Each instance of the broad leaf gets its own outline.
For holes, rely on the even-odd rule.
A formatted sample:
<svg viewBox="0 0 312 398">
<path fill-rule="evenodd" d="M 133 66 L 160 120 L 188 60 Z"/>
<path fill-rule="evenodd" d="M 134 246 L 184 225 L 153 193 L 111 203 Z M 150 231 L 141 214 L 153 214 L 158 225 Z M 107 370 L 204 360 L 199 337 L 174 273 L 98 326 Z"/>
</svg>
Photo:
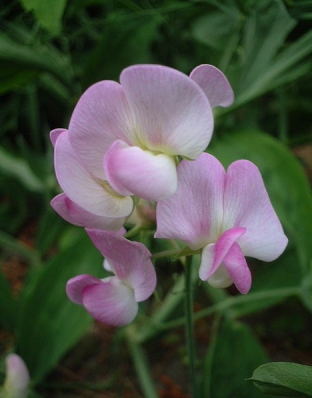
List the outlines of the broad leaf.
<svg viewBox="0 0 312 398">
<path fill-rule="evenodd" d="M 276 396 L 287 396 L 300 398 L 305 397 L 312 397 L 312 367 L 293 363 L 281 362 L 274 362 L 272 363 L 268 363 L 261 366 L 254 371 L 253 375 L 250 379 L 262 392 Z"/>
</svg>

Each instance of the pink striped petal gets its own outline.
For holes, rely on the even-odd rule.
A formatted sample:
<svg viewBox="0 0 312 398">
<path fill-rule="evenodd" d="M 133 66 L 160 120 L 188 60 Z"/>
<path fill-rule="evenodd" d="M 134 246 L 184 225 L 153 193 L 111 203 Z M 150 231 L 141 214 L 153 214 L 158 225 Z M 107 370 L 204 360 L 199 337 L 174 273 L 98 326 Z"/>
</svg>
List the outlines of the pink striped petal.
<svg viewBox="0 0 312 398">
<path fill-rule="evenodd" d="M 209 244 L 203 249 L 201 263 L 199 271 L 199 277 L 204 281 L 208 281 L 211 286 L 218 288 L 226 288 L 234 283 L 237 288 L 242 294 L 246 294 L 250 290 L 251 284 L 251 274 L 243 253 L 239 246 L 234 240 L 231 245 L 230 241 L 235 237 L 233 231 L 230 231 L 230 237 L 225 234 L 222 235 L 221 244 L 219 241 L 215 244 Z M 218 256 L 222 257 L 222 262 L 218 262 Z"/>
<path fill-rule="evenodd" d="M 92 241 L 97 248 L 108 261 L 111 267 L 118 278 L 131 286 L 134 291 L 135 300 L 139 302 L 144 300 L 151 296 L 155 289 L 156 285 L 156 274 L 153 265 L 150 260 L 151 254 L 147 248 L 142 243 L 129 241 L 119 233 L 107 231 L 93 230 L 88 229 L 86 230 Z"/>
<path fill-rule="evenodd" d="M 155 236 L 157 238 L 179 239 L 185 243 L 194 250 L 201 248 L 211 242 L 215 242 L 218 238 L 223 217 L 223 197 L 225 178 L 225 172 L 223 167 L 217 159 L 210 155 L 206 154 L 202 154 L 196 161 L 191 162 L 184 160 L 178 165 L 178 187 L 176 193 L 168 199 L 159 202 L 156 209 L 157 229 Z"/>
<path fill-rule="evenodd" d="M 138 304 L 134 298 L 134 293 L 131 287 L 128 286 L 119 281 L 117 277 L 113 277 L 106 281 L 105 279 L 99 284 L 89 285 L 83 289 L 83 304 L 87 311 L 98 321 L 114 326 L 122 326 L 130 323 L 135 317 L 138 311 Z"/>
<path fill-rule="evenodd" d="M 277 258 L 284 250 L 287 244 L 288 240 L 284 233 L 280 222 L 272 206 L 264 185 L 261 175 L 257 167 L 252 163 L 246 160 L 240 160 L 231 164 L 227 171 L 224 198 L 224 220 L 222 229 L 225 230 L 229 228 L 242 227 L 246 228 L 246 232 L 239 240 L 239 244 L 245 256 L 251 256 L 266 261 L 271 261 Z"/>
<path fill-rule="evenodd" d="M 103 181 L 98 180 L 85 169 L 76 156 L 69 142 L 67 132 L 63 132 L 57 139 L 55 146 L 55 170 L 58 181 L 63 190 L 70 200 L 86 211 L 98 216 L 105 217 L 114 217 L 118 218 L 127 216 L 131 213 L 133 206 L 133 200 L 129 197 L 121 197 L 113 192 L 113 190 Z"/>
<path fill-rule="evenodd" d="M 98 229 L 111 230 L 118 231 L 123 225 L 125 218 L 110 218 L 98 216 L 86 211 L 77 205 L 72 201 L 63 193 L 53 198 L 51 202 L 51 205 L 56 212 L 65 220 L 73 225 L 82 226 L 86 228 Z"/>
<path fill-rule="evenodd" d="M 205 149 L 210 141 L 213 129 L 213 117 L 209 103 L 205 95 L 194 81 L 179 71 L 161 65 L 137 65 L 126 68 L 120 76 L 120 81 L 132 111 L 136 141 L 131 142 L 135 145 L 143 147 L 156 152 L 166 153 L 168 155 L 179 155 L 194 159 L 198 157 Z"/>
<path fill-rule="evenodd" d="M 176 165 L 173 158 L 163 154 L 155 154 L 149 151 L 143 150 L 136 146 L 129 146 L 121 141 L 116 141 L 107 152 L 104 159 L 104 169 L 108 181 L 115 191 L 122 195 L 136 195 L 146 200 L 157 201 L 164 199 L 172 195 L 175 191 L 177 187 L 177 178 Z"/>
<path fill-rule="evenodd" d="M 118 83 L 111 81 L 102 81 L 93 85 L 84 92 L 77 104 L 72 115 L 69 126 L 69 140 L 74 150 L 78 155 L 80 160 L 91 174 L 101 179 L 105 179 L 102 166 L 103 157 L 106 151 L 117 138 L 129 143 L 128 136 L 131 137 L 133 130 L 129 116 L 130 112 L 122 87 Z"/>
<path fill-rule="evenodd" d="M 247 264 L 246 260 L 242 251 L 238 244 L 235 242 L 232 246 L 223 260 L 223 263 L 231 278 L 236 287 L 242 294 L 246 294 L 250 289 L 252 281 L 251 274 L 250 270 Z"/>
<path fill-rule="evenodd" d="M 66 287 L 66 291 L 67 295 L 72 302 L 82 305 L 83 303 L 82 297 L 84 288 L 91 285 L 100 284 L 102 283 L 100 279 L 97 278 L 90 275 L 83 274 L 70 279 L 67 283 Z"/>
<path fill-rule="evenodd" d="M 215 67 L 211 65 L 204 64 L 197 67 L 190 73 L 190 78 L 196 82 L 206 95 L 209 101 L 212 108 L 216 106 L 228 107 L 233 104 L 234 98 L 234 94 L 232 89 L 226 77 L 220 70 Z"/>
</svg>

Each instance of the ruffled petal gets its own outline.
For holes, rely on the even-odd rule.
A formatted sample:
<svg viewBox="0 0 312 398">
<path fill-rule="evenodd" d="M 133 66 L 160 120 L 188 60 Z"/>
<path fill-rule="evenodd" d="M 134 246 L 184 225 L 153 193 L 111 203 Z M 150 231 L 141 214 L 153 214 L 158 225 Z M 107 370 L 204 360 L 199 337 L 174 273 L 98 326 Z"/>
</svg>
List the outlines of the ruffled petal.
<svg viewBox="0 0 312 398">
<path fill-rule="evenodd" d="M 272 206 L 266 190 L 260 173 L 257 167 L 252 163 L 246 160 L 240 160 L 231 164 L 227 170 L 224 199 L 224 221 L 222 229 L 224 230 L 235 227 L 246 227 L 246 233 L 240 238 L 238 242 L 245 256 L 251 256 L 266 261 L 271 261 L 277 258 L 284 250 L 287 244 L 288 240 L 284 233 L 280 222 Z"/>
<path fill-rule="evenodd" d="M 121 141 L 116 141 L 107 152 L 104 158 L 104 168 L 107 180 L 116 192 L 122 195 L 136 195 L 146 200 L 157 201 L 164 199 L 172 195 L 176 191 L 177 185 L 177 175 L 175 162 L 172 157 L 162 154 L 155 154 L 135 146 L 129 146 Z"/>
<path fill-rule="evenodd" d="M 120 76 L 120 81 L 132 111 L 132 117 L 134 122 L 136 138 L 133 144 L 153 151 L 165 153 L 169 155 L 179 155 L 194 159 L 198 157 L 206 148 L 210 141 L 213 129 L 213 117 L 210 105 L 203 92 L 194 81 L 179 71 L 161 65 L 137 65 L 126 68 Z"/>
<path fill-rule="evenodd" d="M 220 70 L 215 67 L 211 65 L 204 64 L 197 67 L 190 73 L 190 78 L 196 82 L 206 95 L 209 101 L 212 108 L 216 106 L 228 107 L 233 104 L 234 98 L 234 94 L 232 89 L 226 77 Z"/>
<path fill-rule="evenodd" d="M 80 160 L 91 174 L 101 179 L 105 179 L 102 166 L 103 157 L 106 151 L 116 139 L 121 139 L 126 142 L 133 132 L 131 121 L 129 117 L 130 113 L 128 105 L 122 88 L 118 83 L 111 81 L 102 81 L 93 85 L 84 92 L 77 104 L 72 115 L 69 126 L 69 140 L 74 150 L 78 155 Z"/>
<path fill-rule="evenodd" d="M 82 226 L 86 228 L 102 229 L 107 230 L 112 230 L 117 231 L 121 229 L 125 220 L 125 217 L 119 218 L 110 218 L 98 216 L 86 211 L 77 205 L 72 201 L 63 193 L 53 198 L 51 202 L 51 205 L 56 212 L 65 220 L 73 225 Z"/>
<path fill-rule="evenodd" d="M 58 181 L 65 194 L 75 203 L 83 209 L 95 215 L 105 217 L 114 217 L 118 218 L 128 216 L 131 212 L 133 208 L 133 200 L 129 197 L 121 197 L 113 192 L 104 181 L 99 181 L 85 169 L 76 156 L 69 142 L 67 132 L 63 132 L 58 138 L 55 145 L 55 170 Z"/>
<path fill-rule="evenodd" d="M 252 281 L 251 274 L 250 270 L 247 264 L 246 260 L 242 251 L 238 244 L 235 242 L 232 246 L 223 260 L 223 263 L 232 280 L 236 287 L 242 294 L 246 294 L 250 289 Z"/>
<path fill-rule="evenodd" d="M 97 278 L 90 275 L 84 274 L 83 274 L 70 279 L 67 283 L 66 288 L 66 292 L 69 299 L 74 303 L 82 305 L 83 303 L 82 298 L 83 290 L 86 286 L 98 284 L 102 283 L 100 279 Z"/>
<path fill-rule="evenodd" d="M 101 283 L 88 286 L 83 289 L 83 304 L 87 311 L 98 321 L 114 326 L 122 326 L 130 323 L 135 317 L 138 311 L 138 304 L 134 298 L 134 293 L 131 287 L 128 286 L 119 281 L 115 276 L 106 281 L 105 278 Z"/>
<path fill-rule="evenodd" d="M 169 198 L 158 203 L 156 211 L 157 225 L 156 238 L 179 239 L 185 243 L 194 250 L 201 248 L 208 244 L 217 240 L 220 232 L 220 227 L 223 217 L 223 197 L 225 177 L 225 172 L 223 167 L 217 159 L 208 154 L 202 154 L 197 160 L 192 162 L 184 160 L 180 163 L 177 169 L 178 173 L 178 187 L 176 193 Z"/>
<path fill-rule="evenodd" d="M 145 300 L 154 292 L 156 285 L 156 274 L 153 265 L 150 260 L 151 254 L 147 248 L 142 243 L 129 241 L 119 233 L 107 231 L 85 229 L 92 241 L 97 248 L 108 261 L 111 268 L 119 279 L 127 283 L 133 288 L 135 300 L 139 302 Z"/>
</svg>

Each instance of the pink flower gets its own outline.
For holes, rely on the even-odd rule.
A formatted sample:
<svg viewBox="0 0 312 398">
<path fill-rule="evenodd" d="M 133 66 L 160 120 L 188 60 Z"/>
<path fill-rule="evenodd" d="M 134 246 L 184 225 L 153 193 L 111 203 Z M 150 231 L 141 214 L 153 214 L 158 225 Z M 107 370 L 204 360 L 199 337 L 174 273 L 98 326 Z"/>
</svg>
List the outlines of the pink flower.
<svg viewBox="0 0 312 398">
<path fill-rule="evenodd" d="M 99 279 L 90 275 L 80 275 L 69 280 L 66 289 L 67 294 L 71 301 L 77 304 L 83 305 L 88 312 L 96 319 L 104 323 L 115 326 L 121 326 L 130 323 L 135 317 L 138 311 L 138 302 L 144 301 L 151 296 L 156 286 L 156 276 L 155 271 L 150 259 L 151 254 L 145 246 L 138 242 L 133 242 L 124 238 L 121 233 L 117 233 L 97 230 L 87 230 L 92 241 L 99 250 L 105 257 L 105 268 L 113 272 L 114 276 Z"/>
<path fill-rule="evenodd" d="M 27 368 L 24 362 L 21 357 L 16 354 L 9 354 L 6 359 L 6 376 L 3 387 L 1 396 L 8 398 L 26 398 L 28 395 L 28 389 L 30 381 L 29 373 Z"/>
<path fill-rule="evenodd" d="M 168 199 L 158 203 L 156 212 L 158 225 L 155 237 L 162 238 L 179 239 L 185 243 L 194 251 L 201 250 L 201 263 L 198 276 L 204 281 L 208 281 L 214 287 L 226 287 L 234 283 L 241 293 L 247 293 L 251 285 L 251 275 L 244 256 L 249 256 L 265 261 L 274 261 L 284 250 L 288 241 L 276 214 L 271 204 L 258 168 L 252 163 L 246 160 L 240 160 L 231 164 L 226 172 L 220 162 L 212 156 L 204 153 L 194 162 L 182 161 L 178 167 L 178 188 L 175 194 Z"/>
<path fill-rule="evenodd" d="M 133 205 L 131 196 L 136 195 L 147 200 L 156 201 L 166 198 L 173 194 L 177 187 L 177 177 L 176 166 L 179 156 L 194 160 L 204 151 L 210 141 L 213 129 L 213 117 L 211 108 L 218 105 L 227 106 L 233 102 L 233 92 L 222 72 L 210 65 L 202 65 L 196 68 L 189 77 L 178 71 L 167 67 L 156 65 L 137 65 L 125 69 L 121 74 L 119 83 L 112 81 L 104 81 L 94 84 L 82 95 L 72 115 L 68 130 L 58 129 L 52 131 L 51 138 L 55 145 L 55 168 L 58 181 L 66 196 L 54 200 L 52 204 L 64 218 L 92 228 L 93 223 L 104 223 L 104 230 L 108 219 L 119 218 L 120 222 L 131 213 Z M 75 204 L 75 211 L 70 212 L 71 202 Z"/>
</svg>

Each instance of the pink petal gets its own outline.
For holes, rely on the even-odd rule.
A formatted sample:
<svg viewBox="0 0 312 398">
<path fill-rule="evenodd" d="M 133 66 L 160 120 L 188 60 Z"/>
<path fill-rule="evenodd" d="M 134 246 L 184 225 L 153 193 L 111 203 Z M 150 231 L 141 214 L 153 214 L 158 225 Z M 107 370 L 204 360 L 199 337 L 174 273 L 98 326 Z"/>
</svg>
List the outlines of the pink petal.
<svg viewBox="0 0 312 398">
<path fill-rule="evenodd" d="M 204 281 L 208 280 L 208 279 L 217 269 L 217 267 L 212 267 L 214 266 L 215 254 L 215 243 L 210 243 L 203 248 L 201 255 L 201 262 L 199 270 L 199 278 Z"/>
<path fill-rule="evenodd" d="M 136 302 L 142 301 L 146 299 L 154 292 L 156 285 L 156 274 L 153 265 L 150 260 L 151 254 L 147 248 L 142 243 L 129 241 L 119 233 L 107 231 L 94 230 L 86 229 L 86 230 L 92 241 L 97 248 L 107 260 L 118 278 L 122 281 L 124 281 L 133 288 Z"/>
<path fill-rule="evenodd" d="M 235 242 L 232 246 L 223 260 L 223 263 L 237 289 L 243 294 L 247 294 L 250 289 L 252 281 L 251 274 L 250 270 L 247 264 L 246 260 L 242 251 L 238 244 Z"/>
<path fill-rule="evenodd" d="M 220 70 L 215 67 L 211 65 L 204 64 L 197 67 L 190 73 L 190 78 L 194 80 L 205 93 L 209 101 L 212 108 L 216 106 L 228 107 L 233 104 L 234 98 L 234 94 L 232 89 L 226 77 Z"/>
<path fill-rule="evenodd" d="M 224 221 L 222 229 L 224 230 L 229 228 L 242 227 L 246 228 L 246 232 L 238 241 L 239 244 L 245 256 L 251 256 L 266 261 L 271 261 L 277 258 L 284 250 L 288 241 L 284 233 L 280 222 L 271 204 L 260 173 L 257 167 L 252 163 L 246 160 L 239 160 L 230 165 L 227 172 L 224 199 Z"/>
<path fill-rule="evenodd" d="M 130 147 L 122 141 L 116 141 L 107 152 L 104 161 L 104 169 L 108 181 L 115 191 L 122 195 L 130 195 L 134 194 L 146 200 L 157 201 L 171 196 L 175 191 L 177 187 L 177 178 L 176 165 L 173 158 L 162 154 L 155 154 L 135 146 Z"/>
<path fill-rule="evenodd" d="M 118 218 L 127 216 L 131 213 L 133 206 L 133 200 L 129 197 L 121 197 L 113 192 L 104 181 L 98 180 L 87 171 L 77 158 L 69 142 L 67 132 L 63 132 L 57 139 L 55 147 L 55 170 L 58 181 L 63 190 L 70 200 L 86 211 L 98 216 L 107 217 L 114 217 Z"/>
<path fill-rule="evenodd" d="M 54 147 L 56 142 L 56 141 L 59 136 L 64 132 L 68 131 L 67 130 L 62 128 L 58 128 L 53 130 L 50 133 L 50 137 L 51 143 L 52 143 Z"/>
<path fill-rule="evenodd" d="M 215 244 L 210 244 L 206 246 L 203 250 L 202 255 L 202 259 L 199 271 L 199 275 L 202 280 L 208 280 L 221 264 L 228 253 L 232 246 L 240 236 L 242 236 L 245 232 L 245 228 L 234 228 L 225 232 L 220 236 Z"/>
<path fill-rule="evenodd" d="M 66 291 L 67 295 L 72 302 L 82 305 L 83 304 L 82 297 L 84 288 L 88 286 L 102 283 L 100 279 L 97 278 L 90 275 L 83 274 L 70 279 L 67 283 L 66 287 Z"/>
<path fill-rule="evenodd" d="M 225 288 L 234 283 L 239 291 L 244 294 L 250 290 L 251 284 L 251 274 L 243 253 L 239 246 L 235 241 L 240 235 L 238 229 L 235 230 L 231 230 L 224 233 L 216 244 L 209 244 L 203 249 L 201 263 L 199 271 L 199 277 L 204 281 L 208 281 L 213 287 L 220 288 Z M 221 263 L 220 258 L 222 258 Z"/>
<path fill-rule="evenodd" d="M 202 91 L 194 81 L 182 73 L 170 68 L 158 65 L 138 65 L 126 68 L 120 76 L 120 81 L 132 111 L 136 139 L 132 144 L 157 152 L 165 153 L 169 155 L 179 155 L 194 159 L 198 157 L 205 149 L 210 141 L 213 129 L 213 117 L 208 100 Z"/>
<path fill-rule="evenodd" d="M 1 393 L 5 394 L 0 396 L 7 397 L 26 398 L 28 395 L 28 391 L 30 380 L 30 376 L 26 365 L 20 356 L 16 354 L 9 354 L 6 358 L 6 377 L 4 383 L 4 391 Z"/>
<path fill-rule="evenodd" d="M 101 322 L 114 326 L 120 326 L 128 324 L 134 319 L 138 311 L 138 305 L 134 298 L 133 290 L 128 286 L 122 283 L 115 276 L 108 281 L 103 280 L 102 283 L 88 286 L 83 289 L 83 304 L 87 311 L 96 319 Z"/>
<path fill-rule="evenodd" d="M 194 250 L 201 248 L 211 242 L 215 242 L 218 238 L 223 217 L 223 196 L 225 177 L 225 172 L 223 167 L 217 159 L 210 155 L 206 154 L 202 154 L 196 161 L 191 162 L 184 160 L 178 165 L 178 187 L 176 193 L 168 199 L 159 202 L 156 209 L 157 227 L 155 237 L 159 238 L 178 239 L 184 242 Z"/>
<path fill-rule="evenodd" d="M 122 88 L 118 83 L 111 81 L 101 81 L 89 87 L 81 97 L 76 106 L 72 115 L 69 126 L 69 136 L 70 142 L 74 150 L 78 155 L 80 160 L 91 174 L 99 178 L 104 179 L 102 164 L 104 154 L 111 145 L 117 139 L 121 139 L 128 143 L 128 139 L 133 133 L 133 128 L 129 117 L 130 113 L 128 105 Z"/>
<path fill-rule="evenodd" d="M 99 229 L 110 230 L 118 231 L 123 225 L 125 218 L 110 218 L 98 216 L 86 211 L 77 205 L 72 201 L 63 193 L 53 198 L 51 202 L 51 205 L 53 208 L 63 219 L 72 224 L 89 228 Z"/>
</svg>

